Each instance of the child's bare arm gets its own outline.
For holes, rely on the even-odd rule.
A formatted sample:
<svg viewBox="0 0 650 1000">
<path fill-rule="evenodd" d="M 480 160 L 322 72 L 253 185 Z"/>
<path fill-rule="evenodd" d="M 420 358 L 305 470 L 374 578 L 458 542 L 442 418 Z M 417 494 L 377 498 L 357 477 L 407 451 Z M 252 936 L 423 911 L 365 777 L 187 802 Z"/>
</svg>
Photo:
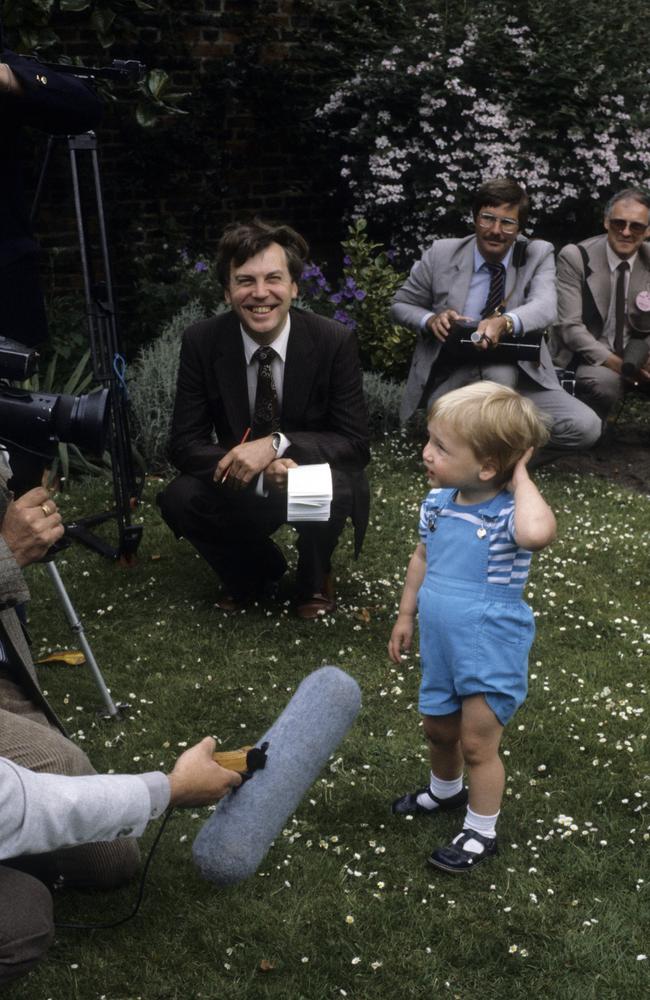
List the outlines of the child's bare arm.
<svg viewBox="0 0 650 1000">
<path fill-rule="evenodd" d="M 426 551 L 423 543 L 418 543 L 410 560 L 398 612 L 397 620 L 393 628 L 388 645 L 389 658 L 398 665 L 401 661 L 401 652 L 410 650 L 414 629 L 414 622 L 417 609 L 417 595 L 424 578 L 426 570 Z"/>
<path fill-rule="evenodd" d="M 519 546 L 533 551 L 542 549 L 556 538 L 556 520 L 552 511 L 529 476 L 526 466 L 533 452 L 531 447 L 515 466 L 509 488 L 513 494 L 515 506 L 514 518 L 515 540 Z"/>
</svg>

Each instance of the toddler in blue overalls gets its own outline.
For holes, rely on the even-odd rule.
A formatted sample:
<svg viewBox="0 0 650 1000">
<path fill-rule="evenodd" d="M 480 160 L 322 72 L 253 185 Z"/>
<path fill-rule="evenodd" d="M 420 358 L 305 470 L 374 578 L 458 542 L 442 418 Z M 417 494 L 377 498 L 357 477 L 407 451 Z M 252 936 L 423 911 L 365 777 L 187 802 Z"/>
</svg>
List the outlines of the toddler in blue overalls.
<svg viewBox="0 0 650 1000">
<path fill-rule="evenodd" d="M 509 388 L 485 380 L 453 391 L 433 402 L 428 419 L 429 439 L 423 450 L 424 465 L 433 488 L 420 508 L 420 541 L 411 557 L 396 622 L 387 648 L 394 663 L 411 647 L 416 611 L 419 619 L 422 678 L 418 703 L 430 749 L 431 771 L 429 787 L 404 795 L 392 804 L 394 814 L 430 814 L 468 805 L 464 827 L 448 846 L 434 850 L 428 862 L 449 872 L 465 872 L 497 853 L 496 828 L 505 780 L 499 749 L 503 728 L 524 700 L 527 692 L 527 656 L 534 637 L 534 616 L 521 597 L 533 551 L 541 549 L 555 539 L 555 518 L 525 469 L 534 449 L 548 440 L 548 429 L 532 403 Z M 463 786 L 463 765 L 468 767 L 469 791 Z"/>
</svg>

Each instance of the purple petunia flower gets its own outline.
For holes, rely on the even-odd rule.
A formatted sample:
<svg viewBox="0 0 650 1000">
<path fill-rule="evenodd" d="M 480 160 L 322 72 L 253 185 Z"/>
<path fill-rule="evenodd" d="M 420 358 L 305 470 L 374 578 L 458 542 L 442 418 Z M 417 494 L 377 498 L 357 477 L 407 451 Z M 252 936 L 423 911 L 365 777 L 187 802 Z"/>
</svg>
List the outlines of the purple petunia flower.
<svg viewBox="0 0 650 1000">
<path fill-rule="evenodd" d="M 201 261 L 197 261 L 194 266 L 194 270 L 199 273 L 204 272 L 208 270 L 208 266 L 205 262 Z"/>
<path fill-rule="evenodd" d="M 349 315 L 345 310 L 336 310 L 333 318 L 347 327 L 351 330 L 355 328 L 357 324 Z"/>
</svg>

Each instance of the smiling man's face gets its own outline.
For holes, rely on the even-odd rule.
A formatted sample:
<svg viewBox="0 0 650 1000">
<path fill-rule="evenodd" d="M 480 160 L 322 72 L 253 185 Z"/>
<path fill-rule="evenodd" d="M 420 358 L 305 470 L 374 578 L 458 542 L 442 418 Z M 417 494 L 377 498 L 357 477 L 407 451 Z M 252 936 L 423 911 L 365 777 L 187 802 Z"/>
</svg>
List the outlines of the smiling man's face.
<svg viewBox="0 0 650 1000">
<path fill-rule="evenodd" d="M 298 289 L 290 274 L 284 249 L 278 243 L 272 243 L 263 251 L 247 260 L 240 266 L 231 265 L 229 285 L 225 292 L 225 298 L 239 318 L 247 333 L 260 345 L 268 345 L 277 337 L 284 327 L 291 304 L 298 294 Z"/>
<path fill-rule="evenodd" d="M 619 258 L 626 260 L 634 254 L 650 233 L 650 211 L 646 206 L 634 199 L 627 198 L 616 201 L 612 207 L 609 216 L 605 217 L 604 225 L 607 232 L 607 237 L 610 247 Z"/>
</svg>

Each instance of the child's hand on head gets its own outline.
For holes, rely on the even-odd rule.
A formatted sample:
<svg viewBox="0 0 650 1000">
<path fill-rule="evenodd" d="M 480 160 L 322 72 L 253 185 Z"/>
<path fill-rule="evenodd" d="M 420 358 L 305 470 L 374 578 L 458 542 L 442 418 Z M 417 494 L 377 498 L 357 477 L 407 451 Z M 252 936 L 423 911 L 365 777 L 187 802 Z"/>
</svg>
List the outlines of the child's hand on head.
<svg viewBox="0 0 650 1000">
<path fill-rule="evenodd" d="M 527 465 L 534 452 L 534 448 L 530 447 L 517 462 L 513 470 L 511 479 L 508 487 L 509 491 L 514 493 L 518 486 L 525 482 L 529 481 L 529 477 Z"/>
</svg>

